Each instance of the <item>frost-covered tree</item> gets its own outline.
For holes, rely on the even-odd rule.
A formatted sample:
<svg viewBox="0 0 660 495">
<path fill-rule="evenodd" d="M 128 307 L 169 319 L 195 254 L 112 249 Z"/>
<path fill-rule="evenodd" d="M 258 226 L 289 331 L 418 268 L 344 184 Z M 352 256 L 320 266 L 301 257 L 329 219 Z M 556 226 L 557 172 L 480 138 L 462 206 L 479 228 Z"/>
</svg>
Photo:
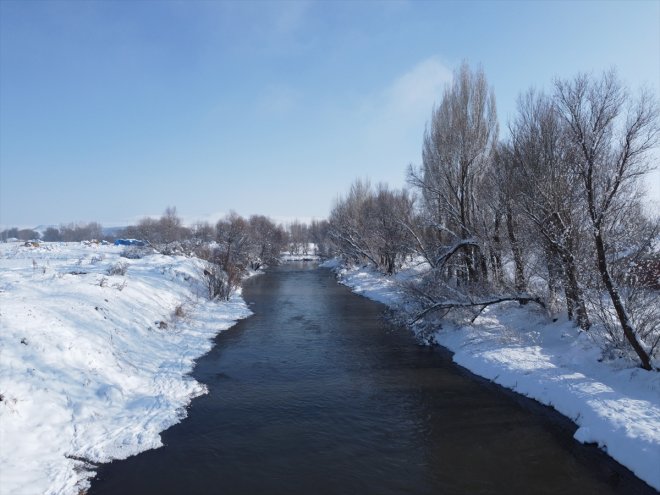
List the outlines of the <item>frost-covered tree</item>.
<svg viewBox="0 0 660 495">
<path fill-rule="evenodd" d="M 473 282 L 484 277 L 485 263 L 479 246 L 488 241 L 490 233 L 485 231 L 480 218 L 483 198 L 478 195 L 479 186 L 491 164 L 498 133 L 495 98 L 482 69 L 472 71 L 466 63 L 455 72 L 452 84 L 446 88 L 439 106 L 433 110 L 430 124 L 424 135 L 421 169 L 409 168 L 410 183 L 420 191 L 425 215 L 435 233 L 436 246 L 432 250 L 439 254 L 448 247 L 461 244 L 460 263 L 453 262 L 456 278 L 466 282 Z"/>
<path fill-rule="evenodd" d="M 522 248 L 525 240 L 523 218 L 520 210 L 517 206 L 516 201 L 520 193 L 519 189 L 516 183 L 516 173 L 514 164 L 512 147 L 507 143 L 500 143 L 494 156 L 494 165 L 492 173 L 493 179 L 493 187 L 492 192 L 497 201 L 497 208 L 495 212 L 494 233 L 494 244 L 499 247 L 503 244 L 502 237 L 506 238 L 513 262 L 514 284 L 516 291 L 523 292 L 527 290 L 527 281 L 525 270 L 526 250 Z M 494 260 L 496 267 L 502 265 L 502 261 Z M 505 231 L 506 235 L 502 234 L 501 230 Z"/>
<path fill-rule="evenodd" d="M 353 184 L 348 194 L 338 200 L 330 215 L 329 234 L 340 253 L 347 258 L 355 262 L 367 262 L 388 274 L 393 274 L 411 252 L 414 246 L 409 227 L 413 213 L 413 201 L 405 190 L 392 190 L 382 183 L 374 190 L 368 181 L 357 180 Z"/>
<path fill-rule="evenodd" d="M 184 230 L 182 220 L 177 214 L 177 209 L 173 206 L 168 206 L 158 222 L 158 227 L 160 242 L 167 244 L 175 242 L 181 241 L 184 236 Z"/>
<path fill-rule="evenodd" d="M 502 152 L 502 161 L 506 183 L 502 184 L 507 196 L 507 215 L 511 214 L 511 208 L 520 211 L 529 221 L 529 226 L 540 240 L 548 271 L 548 287 L 552 299 L 560 282 L 564 289 L 568 315 L 572 319 L 574 315 L 580 327 L 587 330 L 590 326 L 583 291 L 583 284 L 580 279 L 580 246 L 583 238 L 584 206 L 570 169 L 573 157 L 566 129 L 552 100 L 544 95 L 530 91 L 519 99 L 518 112 L 510 127 L 511 143 L 508 150 Z"/>
<path fill-rule="evenodd" d="M 279 262 L 279 257 L 286 245 L 286 233 L 282 227 L 276 224 L 270 219 L 262 215 L 253 215 L 248 219 L 249 251 L 249 263 L 253 269 L 258 269 L 264 264 L 275 264 Z"/>
<path fill-rule="evenodd" d="M 289 241 L 289 251 L 293 254 L 299 254 L 308 255 L 310 239 L 309 228 L 306 224 L 297 220 L 295 220 L 288 225 Z"/>
<path fill-rule="evenodd" d="M 649 152 L 657 144 L 660 133 L 657 101 L 647 92 L 643 92 L 634 100 L 621 84 L 613 70 L 597 78 L 582 73 L 571 80 L 557 80 L 555 84 L 555 99 L 559 113 L 567 126 L 573 153 L 572 172 L 578 184 L 581 198 L 585 205 L 586 215 L 595 249 L 595 259 L 599 275 L 615 311 L 625 337 L 640 359 L 643 368 L 651 369 L 649 353 L 640 339 L 630 309 L 626 307 L 611 269 L 612 257 L 607 255 L 610 234 L 617 224 L 638 201 L 639 180 L 647 174 L 651 166 Z"/>
<path fill-rule="evenodd" d="M 328 220 L 312 220 L 309 226 L 309 233 L 311 242 L 313 243 L 316 249 L 316 254 L 323 257 L 330 257 L 332 254 L 332 247 L 330 237 L 330 226 Z"/>
<path fill-rule="evenodd" d="M 214 240 L 215 235 L 215 231 L 213 226 L 209 222 L 199 222 L 195 223 L 191 229 L 191 235 L 194 245 L 200 245 L 209 243 Z"/>
<path fill-rule="evenodd" d="M 244 269 L 248 264 L 248 256 L 250 239 L 248 222 L 244 218 L 232 211 L 223 219 L 217 222 L 216 227 L 216 242 L 219 244 L 221 252 L 221 264 L 225 267 L 238 266 L 240 270 Z"/>
</svg>

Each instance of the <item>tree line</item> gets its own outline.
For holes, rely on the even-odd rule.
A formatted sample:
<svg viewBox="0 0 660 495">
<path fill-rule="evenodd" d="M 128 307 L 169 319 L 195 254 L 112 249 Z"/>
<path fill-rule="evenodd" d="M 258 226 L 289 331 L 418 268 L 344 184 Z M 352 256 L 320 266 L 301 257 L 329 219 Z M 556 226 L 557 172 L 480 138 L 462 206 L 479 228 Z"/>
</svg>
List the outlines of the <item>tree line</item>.
<svg viewBox="0 0 660 495">
<path fill-rule="evenodd" d="M 47 228 L 41 233 L 33 229 L 20 229 L 16 227 L 6 229 L 0 232 L 0 240 L 5 241 L 12 239 L 27 241 L 62 242 L 77 242 L 86 240 L 97 239 L 99 240 L 104 238 L 101 225 L 97 222 L 75 223 L 64 224 L 57 227 L 51 226 Z"/>
<path fill-rule="evenodd" d="M 160 253 L 193 255 L 205 261 L 203 276 L 211 298 L 228 299 L 249 270 L 257 270 L 266 265 L 278 265 L 282 253 L 286 251 L 295 254 L 330 255 L 330 248 L 325 240 L 329 226 L 326 220 L 312 221 L 309 225 L 296 221 L 285 227 L 262 215 L 255 215 L 245 218 L 232 211 L 214 224 L 199 221 L 190 227 L 184 226 L 174 207 L 168 207 L 160 218 L 147 217 L 119 232 L 122 237 L 143 240 Z M 127 249 L 129 253 L 135 249 Z"/>
<path fill-rule="evenodd" d="M 232 211 L 214 224 L 199 221 L 191 226 L 185 226 L 175 207 L 168 207 L 159 218 L 145 217 L 135 224 L 116 231 L 114 235 L 103 235 L 102 226 L 96 222 L 62 225 L 58 227 L 48 227 L 41 236 L 36 230 L 12 228 L 1 231 L 0 238 L 4 241 L 12 239 L 52 242 L 72 242 L 94 240 L 114 241 L 118 239 L 133 239 L 142 245 L 127 246 L 121 255 L 130 258 L 142 257 L 155 251 L 161 254 L 195 256 L 205 261 L 201 275 L 207 286 L 211 298 L 228 299 L 249 270 L 257 270 L 264 266 L 278 264 L 283 251 L 305 256 L 309 255 L 330 256 L 333 252 L 328 237 L 329 224 L 327 220 L 313 221 L 308 224 L 296 220 L 283 227 L 264 215 L 255 215 L 245 218 Z"/>
<path fill-rule="evenodd" d="M 586 332 L 597 322 L 605 344 L 612 350 L 633 350 L 643 368 L 651 370 L 651 359 L 660 353 L 660 313 L 658 291 L 660 260 L 657 249 L 659 225 L 657 213 L 645 210 L 642 181 L 653 165 L 652 151 L 660 135 L 658 104 L 649 91 L 632 95 L 612 70 L 599 76 L 580 74 L 570 79 L 555 79 L 551 94 L 530 90 L 521 95 L 506 137 L 500 138 L 495 97 L 482 69 L 461 65 L 433 110 L 424 135 L 421 165 L 407 167 L 409 189 L 395 190 L 382 183 L 374 187 L 367 181 L 357 180 L 346 194 L 337 201 L 331 213 L 329 235 L 339 253 L 350 262 L 367 263 L 390 275 L 412 260 L 422 260 L 427 268 L 420 280 L 408 287 L 419 306 L 416 321 L 437 310 L 444 314 L 457 308 L 473 308 L 476 315 L 488 305 L 507 300 L 538 303 L 554 314 L 562 311 Z"/>
</svg>

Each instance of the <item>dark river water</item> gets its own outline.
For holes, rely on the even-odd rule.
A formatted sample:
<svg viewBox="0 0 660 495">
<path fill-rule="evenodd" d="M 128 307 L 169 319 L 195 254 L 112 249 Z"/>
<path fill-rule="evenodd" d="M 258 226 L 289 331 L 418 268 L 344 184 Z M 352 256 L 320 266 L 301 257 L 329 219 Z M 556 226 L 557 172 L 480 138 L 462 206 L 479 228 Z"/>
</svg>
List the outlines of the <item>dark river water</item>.
<svg viewBox="0 0 660 495">
<path fill-rule="evenodd" d="M 568 494 L 656 493 L 594 447 L 580 445 L 571 438 L 576 427 L 553 411 L 478 378 L 453 364 L 447 350 L 418 346 L 407 330 L 390 326 L 383 318 L 383 307 L 338 285 L 330 271 L 300 264 L 288 264 L 248 281 L 243 293 L 255 314 L 217 337 L 215 348 L 197 362 L 193 377 L 209 386 L 209 394 L 193 400 L 186 420 L 162 433 L 165 447 L 101 466 L 88 494 L 248 494 L 528 494 L 533 493 Z"/>
</svg>

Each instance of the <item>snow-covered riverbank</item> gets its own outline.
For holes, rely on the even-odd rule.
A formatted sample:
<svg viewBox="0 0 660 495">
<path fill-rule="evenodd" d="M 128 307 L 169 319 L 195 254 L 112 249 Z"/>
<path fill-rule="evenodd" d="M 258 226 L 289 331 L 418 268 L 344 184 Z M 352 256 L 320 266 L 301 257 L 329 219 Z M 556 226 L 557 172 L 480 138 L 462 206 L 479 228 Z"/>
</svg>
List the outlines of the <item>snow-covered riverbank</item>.
<svg viewBox="0 0 660 495">
<path fill-rule="evenodd" d="M 579 331 L 568 321 L 551 322 L 535 308 L 511 303 L 488 308 L 468 329 L 446 322 L 433 335 L 434 340 L 454 352 L 454 361 L 475 373 L 554 408 L 578 424 L 574 437 L 580 442 L 594 443 L 653 487 L 660 490 L 660 373 L 644 371 L 627 363 L 601 360 L 601 351 L 585 333 Z M 339 280 L 357 293 L 390 306 L 405 304 L 405 294 L 398 283 L 417 274 L 414 269 L 405 270 L 392 278 L 366 268 L 347 269 L 328 263 L 337 270 Z"/>
<path fill-rule="evenodd" d="M 101 462 L 126 457 L 161 445 L 159 433 L 186 416 L 186 405 L 196 396 L 205 393 L 205 387 L 189 376 L 195 359 L 211 349 L 213 336 L 251 314 L 239 293 L 228 302 L 208 302 L 201 282 L 199 260 L 176 256 L 151 255 L 138 260 L 119 257 L 123 247 L 54 243 L 33 247 L 13 243 L 0 245 L 0 494 L 76 494 L 86 486 L 93 466 L 84 461 Z"/>
</svg>

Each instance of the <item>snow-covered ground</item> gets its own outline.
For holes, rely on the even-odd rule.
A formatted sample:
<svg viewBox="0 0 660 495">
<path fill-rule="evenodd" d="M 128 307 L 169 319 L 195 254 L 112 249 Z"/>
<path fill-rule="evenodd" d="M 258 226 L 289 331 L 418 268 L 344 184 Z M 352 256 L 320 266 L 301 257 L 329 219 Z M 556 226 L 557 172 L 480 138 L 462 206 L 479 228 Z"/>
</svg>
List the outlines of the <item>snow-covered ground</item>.
<svg viewBox="0 0 660 495">
<path fill-rule="evenodd" d="M 0 494 L 79 494 L 93 474 L 90 462 L 105 462 L 161 446 L 160 432 L 181 420 L 191 399 L 205 392 L 205 387 L 189 376 L 194 360 L 212 348 L 212 337 L 251 313 L 238 293 L 230 302 L 208 302 L 200 277 L 199 260 L 176 256 L 150 255 L 138 260 L 119 257 L 124 247 L 55 243 L 46 243 L 34 248 L 12 243 L 0 245 Z"/>
<path fill-rule="evenodd" d="M 308 243 L 306 247 L 305 253 L 301 252 L 304 250 L 300 246 L 293 252 L 289 250 L 282 251 L 280 258 L 284 262 L 301 261 L 320 261 L 322 257 L 318 255 L 318 249 L 316 243 Z"/>
<path fill-rule="evenodd" d="M 284 252 L 280 257 L 281 261 L 285 262 L 304 261 L 320 261 L 321 258 L 319 256 L 311 254 L 306 255 L 300 254 L 292 254 L 288 252 Z"/>
<path fill-rule="evenodd" d="M 634 367 L 628 362 L 602 360 L 600 349 L 587 334 L 578 331 L 569 321 L 552 322 L 536 308 L 512 303 L 489 307 L 469 328 L 443 321 L 443 328 L 433 333 L 434 340 L 454 352 L 453 361 L 481 376 L 552 407 L 574 421 L 578 426 L 574 438 L 582 443 L 594 443 L 653 487 L 660 490 L 660 373 L 647 371 Z M 357 293 L 391 306 L 405 305 L 405 294 L 399 282 L 416 275 L 416 269 L 408 269 L 393 277 L 386 277 L 370 269 L 360 268 L 346 269 L 331 261 L 326 266 L 335 268 L 340 281 Z"/>
<path fill-rule="evenodd" d="M 305 261 L 320 261 L 320 256 L 313 254 L 302 254 L 300 253 L 296 254 L 285 251 L 280 255 L 280 260 L 284 262 Z"/>
</svg>

